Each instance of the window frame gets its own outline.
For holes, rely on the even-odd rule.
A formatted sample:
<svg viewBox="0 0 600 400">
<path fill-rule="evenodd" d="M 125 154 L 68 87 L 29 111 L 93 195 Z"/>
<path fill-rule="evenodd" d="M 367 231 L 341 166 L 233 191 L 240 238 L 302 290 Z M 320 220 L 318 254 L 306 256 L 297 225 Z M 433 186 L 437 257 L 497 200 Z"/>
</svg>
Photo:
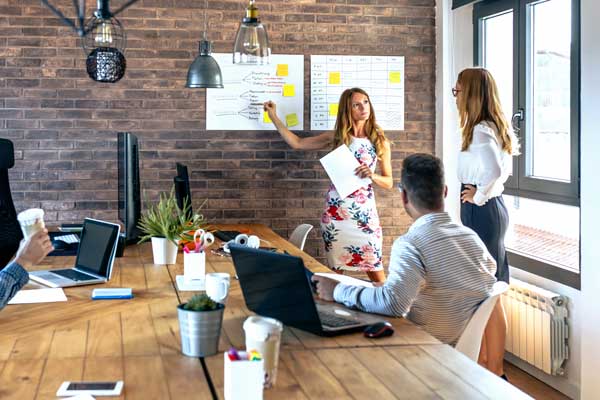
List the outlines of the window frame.
<svg viewBox="0 0 600 400">
<path fill-rule="evenodd" d="M 479 2 L 473 6 L 473 55 L 474 65 L 483 65 L 483 47 L 484 37 L 482 20 L 512 11 L 513 15 L 513 114 L 522 108 L 526 113 L 525 118 L 520 125 L 519 139 L 521 146 L 521 155 L 513 157 L 513 173 L 505 183 L 505 193 L 509 195 L 580 207 L 580 0 L 572 0 L 571 35 L 570 119 L 571 139 L 570 159 L 571 165 L 571 179 L 569 183 L 527 176 L 527 167 L 531 154 L 527 152 L 528 129 L 527 108 L 528 95 L 527 86 L 531 81 L 528 74 L 531 37 L 531 28 L 529 24 L 529 4 L 542 2 L 545 0 L 499 0 Z M 577 272 L 556 265 L 550 264 L 514 251 L 507 250 L 511 266 L 577 289 L 581 288 L 581 270 Z"/>
</svg>

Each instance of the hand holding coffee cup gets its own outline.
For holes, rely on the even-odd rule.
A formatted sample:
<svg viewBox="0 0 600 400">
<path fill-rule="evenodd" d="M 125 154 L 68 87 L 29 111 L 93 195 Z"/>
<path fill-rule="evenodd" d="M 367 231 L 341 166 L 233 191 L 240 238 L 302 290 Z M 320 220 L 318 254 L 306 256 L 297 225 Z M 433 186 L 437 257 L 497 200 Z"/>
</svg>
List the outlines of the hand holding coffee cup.
<svg viewBox="0 0 600 400">
<path fill-rule="evenodd" d="M 21 212 L 16 216 L 19 222 L 25 239 L 27 239 L 34 235 L 37 232 L 45 229 L 44 216 L 44 210 L 36 208 L 32 208 Z"/>
</svg>

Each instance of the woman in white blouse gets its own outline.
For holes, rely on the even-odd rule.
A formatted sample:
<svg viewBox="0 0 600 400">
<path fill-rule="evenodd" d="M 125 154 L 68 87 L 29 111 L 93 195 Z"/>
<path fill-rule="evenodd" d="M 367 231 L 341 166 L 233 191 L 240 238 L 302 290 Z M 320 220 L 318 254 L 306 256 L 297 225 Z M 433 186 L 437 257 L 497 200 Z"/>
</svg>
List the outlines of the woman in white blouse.
<svg viewBox="0 0 600 400">
<path fill-rule="evenodd" d="M 462 133 L 462 145 L 458 160 L 458 177 L 462 184 L 461 191 L 461 219 L 464 225 L 472 229 L 478 234 L 497 263 L 496 279 L 509 282 L 509 271 L 504 239 L 508 225 L 508 213 L 502 197 L 505 183 L 510 173 L 513 151 L 516 146 L 516 141 L 501 108 L 497 86 L 491 74 L 485 68 L 467 68 L 459 74 L 453 94 L 456 98 Z M 506 324 L 501 304 L 498 301 L 498 307 L 493 312 L 485 332 L 480 359 L 492 372 L 503 375 L 502 363 L 506 330 Z"/>
</svg>

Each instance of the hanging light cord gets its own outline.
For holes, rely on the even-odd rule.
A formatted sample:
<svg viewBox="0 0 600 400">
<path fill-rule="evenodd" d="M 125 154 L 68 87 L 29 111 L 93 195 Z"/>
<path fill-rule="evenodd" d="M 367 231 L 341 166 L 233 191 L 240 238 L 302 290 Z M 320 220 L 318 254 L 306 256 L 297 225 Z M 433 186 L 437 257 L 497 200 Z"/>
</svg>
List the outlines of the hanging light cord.
<svg viewBox="0 0 600 400">
<path fill-rule="evenodd" d="M 204 25 L 203 40 L 207 41 L 207 29 L 208 23 L 207 16 L 208 0 L 205 0 L 204 17 Z"/>
</svg>

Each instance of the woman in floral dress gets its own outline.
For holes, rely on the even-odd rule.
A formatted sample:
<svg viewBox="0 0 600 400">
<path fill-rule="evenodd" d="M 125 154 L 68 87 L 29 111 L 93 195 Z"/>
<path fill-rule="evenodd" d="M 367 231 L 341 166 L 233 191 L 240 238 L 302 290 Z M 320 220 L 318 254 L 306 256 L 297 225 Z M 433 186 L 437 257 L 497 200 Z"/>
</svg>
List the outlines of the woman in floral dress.
<svg viewBox="0 0 600 400">
<path fill-rule="evenodd" d="M 380 127 L 376 124 L 374 111 L 367 93 L 358 88 L 344 90 L 340 98 L 335 130 L 311 137 L 301 138 L 291 132 L 276 114 L 276 105 L 272 101 L 264 102 L 264 108 L 285 141 L 294 149 L 309 150 L 334 149 L 343 144 L 347 145 L 361 165 L 353 171 L 360 178 L 369 177 L 374 184 L 386 189 L 391 189 L 393 185 L 390 144 Z M 383 282 L 385 278 L 382 261 L 382 232 L 376 207 L 373 186 L 370 184 L 342 199 L 332 184 L 327 194 L 325 209 L 321 219 L 321 228 L 330 268 L 337 272 L 348 271 L 365 271 L 373 282 Z M 381 161 L 380 174 L 375 173 L 377 161 Z"/>
</svg>

